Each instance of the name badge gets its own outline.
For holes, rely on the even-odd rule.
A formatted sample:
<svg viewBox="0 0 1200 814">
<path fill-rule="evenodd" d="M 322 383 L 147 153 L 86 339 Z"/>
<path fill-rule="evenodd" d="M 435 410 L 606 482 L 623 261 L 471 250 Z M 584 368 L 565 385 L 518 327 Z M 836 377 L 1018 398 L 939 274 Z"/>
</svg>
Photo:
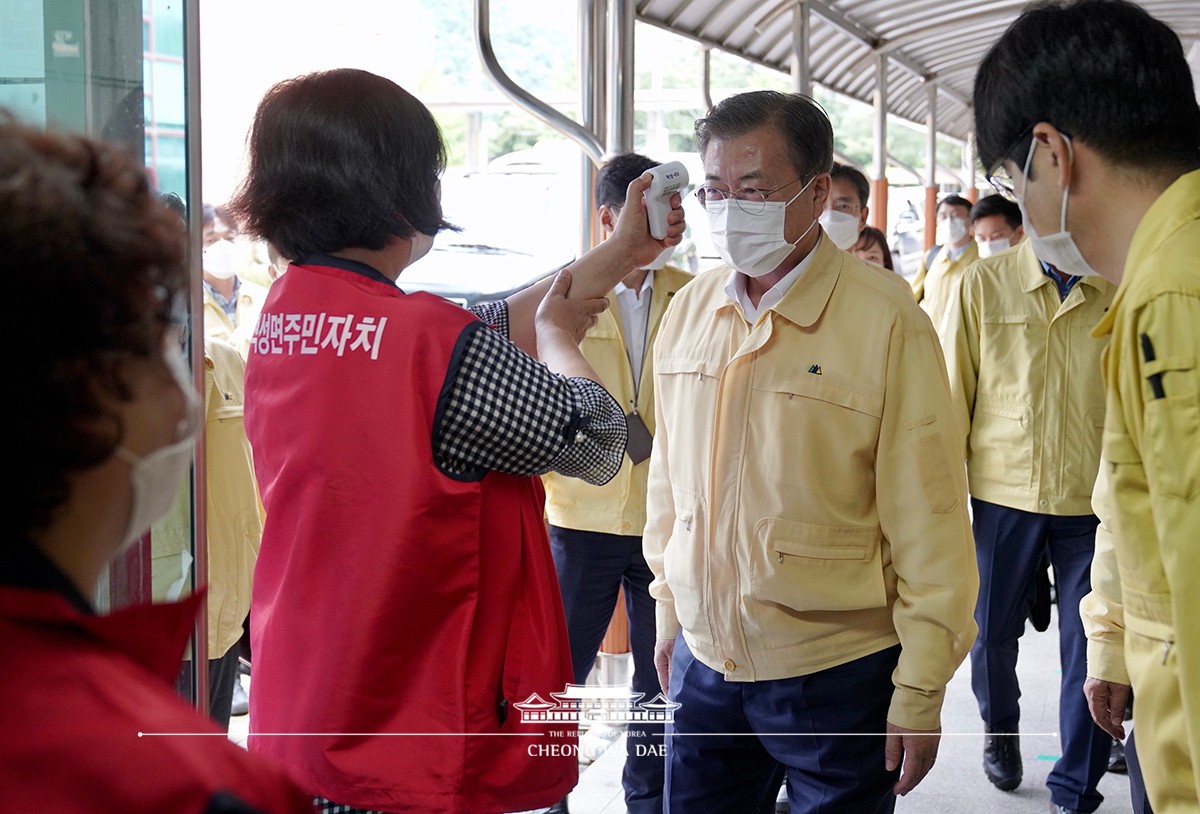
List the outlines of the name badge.
<svg viewBox="0 0 1200 814">
<path fill-rule="evenodd" d="M 627 453 L 633 463 L 637 464 L 649 458 L 652 450 L 653 438 L 651 434 L 640 415 L 634 410 L 625 416 L 628 430 L 628 436 Z"/>
</svg>

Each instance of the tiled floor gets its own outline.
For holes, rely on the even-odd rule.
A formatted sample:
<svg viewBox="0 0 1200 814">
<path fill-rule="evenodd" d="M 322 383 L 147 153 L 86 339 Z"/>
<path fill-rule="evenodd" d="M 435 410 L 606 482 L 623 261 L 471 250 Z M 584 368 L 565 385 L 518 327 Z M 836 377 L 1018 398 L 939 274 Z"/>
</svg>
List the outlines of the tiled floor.
<svg viewBox="0 0 1200 814">
<path fill-rule="evenodd" d="M 1024 761 L 1024 781 L 1017 790 L 1007 793 L 994 789 L 981 771 L 982 729 L 971 688 L 969 664 L 964 664 L 949 686 L 943 713 L 943 738 L 936 767 L 916 790 L 897 802 L 898 814 L 1042 814 L 1049 811 L 1049 793 L 1044 784 L 1059 750 L 1056 732 L 1059 671 L 1055 628 L 1041 635 L 1030 629 L 1023 638 L 1019 669 L 1022 692 L 1022 731 L 1021 750 Z M 571 814 L 625 814 L 620 778 L 625 752 L 625 739 L 620 737 L 596 762 L 585 768 L 569 800 Z M 1123 814 L 1131 811 L 1128 795 L 1128 781 L 1124 775 L 1107 774 L 1098 787 L 1106 797 L 1097 814 Z M 230 733 L 231 739 L 244 743 L 248 718 L 234 718 Z"/>
</svg>

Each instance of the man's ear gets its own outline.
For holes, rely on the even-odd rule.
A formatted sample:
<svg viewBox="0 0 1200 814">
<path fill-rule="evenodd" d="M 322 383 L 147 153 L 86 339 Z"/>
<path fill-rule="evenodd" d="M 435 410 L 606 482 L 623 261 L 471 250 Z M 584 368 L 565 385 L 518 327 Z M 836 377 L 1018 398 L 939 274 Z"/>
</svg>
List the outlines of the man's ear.
<svg viewBox="0 0 1200 814">
<path fill-rule="evenodd" d="M 1061 188 L 1066 188 L 1069 184 L 1073 162 L 1073 155 L 1071 149 L 1063 135 L 1052 125 L 1046 122 L 1040 122 L 1032 128 L 1032 137 L 1043 143 L 1049 155 L 1048 163 L 1042 166 L 1048 166 L 1052 179 L 1056 181 Z M 1039 162 L 1035 154 L 1035 163 Z"/>
<path fill-rule="evenodd" d="M 830 173 L 826 172 L 818 175 L 813 179 L 814 194 L 815 216 L 819 217 L 826 207 L 830 196 L 832 179 Z"/>
<path fill-rule="evenodd" d="M 612 234 L 615 230 L 617 218 L 619 214 L 619 208 L 613 209 L 606 204 L 602 204 L 598 210 L 599 221 L 605 238 Z"/>
<path fill-rule="evenodd" d="M 869 207 L 863 206 L 861 210 L 859 221 L 859 231 L 861 232 L 863 228 L 865 228 L 867 224 L 869 212 Z"/>
<path fill-rule="evenodd" d="M 1011 241 L 1010 241 L 1012 245 L 1014 245 L 1023 239 L 1025 235 L 1023 225 L 1020 225 L 1015 228 L 1013 236 Z"/>
</svg>

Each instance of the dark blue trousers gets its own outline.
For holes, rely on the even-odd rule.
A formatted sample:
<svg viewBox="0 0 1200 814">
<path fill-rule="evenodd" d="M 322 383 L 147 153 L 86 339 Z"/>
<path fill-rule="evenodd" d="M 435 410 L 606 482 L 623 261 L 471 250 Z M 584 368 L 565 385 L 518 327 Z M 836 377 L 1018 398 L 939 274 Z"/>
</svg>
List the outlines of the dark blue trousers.
<svg viewBox="0 0 1200 814">
<path fill-rule="evenodd" d="M 1106 768 L 1111 739 L 1092 722 L 1082 688 L 1086 673 L 1086 641 L 1078 609 L 1081 598 L 1090 591 L 1090 571 L 1098 519 L 1094 516 L 1048 516 L 1005 507 L 972 498 L 974 534 L 981 585 L 975 615 L 980 632 L 971 652 L 972 685 L 985 726 L 996 732 L 1019 732 L 1020 692 L 1016 671 L 1019 638 L 1023 634 L 1036 571 L 1045 550 L 1049 552 L 1057 590 L 1061 676 L 1059 707 L 1059 731 L 1062 754 L 1047 779 L 1053 803 L 1084 812 L 1093 812 L 1104 798 L 1095 789 Z"/>
<path fill-rule="evenodd" d="M 802 677 L 756 682 L 726 682 L 723 675 L 696 660 L 681 635 L 676 640 L 670 680 L 670 698 L 680 705 L 668 730 L 666 795 L 669 814 L 761 814 L 772 811 L 781 780 L 787 778 L 790 814 L 891 814 L 896 803 L 892 789 L 900 773 L 884 769 L 886 718 L 893 692 L 892 676 L 901 649 L 898 645 L 842 665 Z"/>
<path fill-rule="evenodd" d="M 661 692 L 653 662 L 655 638 L 655 603 L 647 591 L 653 575 L 643 557 L 641 538 L 567 529 L 550 526 L 551 546 L 562 594 L 570 642 L 575 683 L 583 683 L 591 670 L 615 609 L 619 588 L 623 587 L 629 620 L 630 642 L 634 668 L 632 683 L 632 692 L 643 694 L 641 701 L 648 701 Z M 665 765 L 662 724 L 639 724 L 628 727 L 627 754 L 622 779 L 628 814 L 661 814 Z"/>
</svg>

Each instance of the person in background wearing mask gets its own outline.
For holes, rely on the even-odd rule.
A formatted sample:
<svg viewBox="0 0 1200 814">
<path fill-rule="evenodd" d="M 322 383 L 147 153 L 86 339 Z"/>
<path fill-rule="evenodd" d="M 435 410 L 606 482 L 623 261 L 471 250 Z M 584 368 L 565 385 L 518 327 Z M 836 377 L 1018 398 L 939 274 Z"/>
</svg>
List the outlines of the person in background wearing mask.
<svg viewBox="0 0 1200 814">
<path fill-rule="evenodd" d="M 822 229 L 839 249 L 850 250 L 857 241 L 862 230 L 866 225 L 869 212 L 868 203 L 870 191 L 869 182 L 863 173 L 854 167 L 834 162 L 830 170 L 830 191 L 826 204 L 826 208 L 819 219 Z"/>
<path fill-rule="evenodd" d="M 1070 275 L 1039 259 L 1037 238 L 972 264 L 958 281 L 940 331 L 966 459 L 980 587 L 975 617 L 980 633 L 971 651 L 972 685 L 985 728 L 983 769 L 991 784 L 1006 792 L 1020 785 L 1023 773 L 1019 736 L 1020 713 L 1017 668 L 1018 647 L 1038 579 L 1046 576 L 1046 555 L 1053 566 L 1058 594 L 1061 688 L 1058 713 L 1061 754 L 1046 780 L 1056 812 L 1092 812 L 1103 799 L 1096 786 L 1106 770 L 1111 739 L 1093 723 L 1082 690 L 1086 668 L 1086 642 L 1077 607 L 1088 590 L 1097 523 L 1089 505 L 1098 467 L 1104 409 L 1103 383 L 1098 375 L 1104 343 L 1087 335 L 1110 307 L 1116 287 L 1099 277 Z M 971 212 L 977 229 L 1008 242 L 1016 204 L 995 195 L 983 198 Z"/>
<path fill-rule="evenodd" d="M 654 428 L 653 364 L 650 352 L 667 304 L 691 278 L 690 274 L 666 265 L 673 247 L 645 267 L 632 269 L 609 297 L 610 305 L 579 346 L 607 389 L 626 410 L 630 441 L 621 468 L 611 482 L 600 487 L 554 473 L 543 476 L 551 544 L 566 615 L 575 682 L 583 685 L 590 673 L 622 588 L 629 620 L 630 645 L 633 661 L 632 692 L 641 694 L 641 702 L 649 702 L 660 692 L 654 664 L 655 608 L 648 591 L 652 575 L 643 558 L 641 532 L 645 525 L 646 480 Z M 630 739 L 623 775 L 626 809 L 632 814 L 661 814 L 664 765 L 661 724 L 647 724 Z M 634 152 L 611 157 L 597 172 L 595 190 L 597 212 L 604 237 L 612 235 L 630 183 L 659 163 Z"/>
<path fill-rule="evenodd" d="M 239 748 L 174 694 L 171 688 L 203 598 L 197 594 L 177 604 L 132 607 L 98 616 L 96 586 L 110 561 L 167 510 L 192 462 L 198 399 L 180 349 L 179 314 L 171 306 L 186 297 L 185 238 L 175 215 L 159 204 L 142 169 L 117 148 L 83 138 L 43 134 L 0 119 L 0 251 L 11 268 L 14 293 L 36 313 L 21 325 L 23 349 L 10 357 L 10 372 L 22 382 L 28 415 L 8 440 L 10 460 L 28 462 L 9 486 L 11 532 L 0 550 L 0 639 L 4 644 L 1 676 L 6 734 L 0 741 L 0 786 L 7 811 L 107 811 L 312 812 L 311 798 L 303 794 L 272 764 Z M 208 737 L 139 737 L 140 733 L 199 733 Z"/>
<path fill-rule="evenodd" d="M 1200 198 L 1200 114 L 1192 74 L 1178 35 L 1134 3 L 1093 0 L 1035 7 L 1018 18 L 985 57 L 975 80 L 974 102 L 980 159 L 991 177 L 1007 176 L 1023 210 L 1025 227 L 1039 256 L 1069 274 L 1098 273 L 1118 287 L 1111 307 L 1093 333 L 1110 339 L 1103 366 L 1107 398 L 1100 481 L 1093 504 L 1112 536 L 1112 546 L 1098 547 L 1092 574 L 1092 591 L 1080 606 L 1089 640 L 1086 690 L 1095 722 L 1115 737 L 1124 736 L 1123 716 L 1131 684 L 1134 693 L 1137 744 L 1150 801 L 1157 814 L 1200 811 L 1200 518 Z"/>
<path fill-rule="evenodd" d="M 266 289 L 239 276 L 237 270 L 239 251 L 233 240 L 237 232 L 221 215 L 217 209 L 206 204 L 203 209 L 203 253 L 204 335 L 232 344 L 246 360 L 248 356 L 254 330 L 266 296 Z"/>
<path fill-rule="evenodd" d="M 770 812 L 785 771 L 792 814 L 821 811 L 887 812 L 928 773 L 937 754 L 943 690 L 973 642 L 976 589 L 964 476 L 941 352 L 934 331 L 908 293 L 827 239 L 817 224 L 830 192 L 833 137 L 829 121 L 813 99 L 761 90 L 728 97 L 695 124 L 706 180 L 696 195 L 707 212 L 713 241 L 727 266 L 699 275 L 673 298 L 655 346 L 656 433 L 650 467 L 644 553 L 654 576 L 650 591 L 657 604 L 656 666 L 675 709 L 674 737 L 668 737 L 666 796 L 673 812 Z"/>
<path fill-rule="evenodd" d="M 935 326 L 940 325 L 949 306 L 951 294 L 964 270 L 979 257 L 977 244 L 972 238 L 970 219 L 971 201 L 957 195 L 948 195 L 936 207 L 937 226 L 935 247 L 925 254 L 919 271 L 912 283 L 913 293 L 917 301 L 926 312 Z"/>
<path fill-rule="evenodd" d="M 970 219 L 980 259 L 985 259 L 1017 245 L 1024 236 L 1020 208 L 1014 201 L 998 194 L 982 197 L 970 210 Z"/>
</svg>

